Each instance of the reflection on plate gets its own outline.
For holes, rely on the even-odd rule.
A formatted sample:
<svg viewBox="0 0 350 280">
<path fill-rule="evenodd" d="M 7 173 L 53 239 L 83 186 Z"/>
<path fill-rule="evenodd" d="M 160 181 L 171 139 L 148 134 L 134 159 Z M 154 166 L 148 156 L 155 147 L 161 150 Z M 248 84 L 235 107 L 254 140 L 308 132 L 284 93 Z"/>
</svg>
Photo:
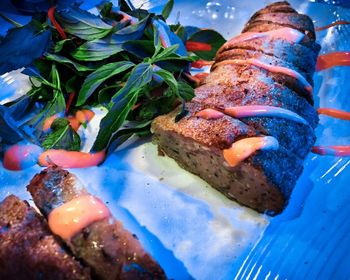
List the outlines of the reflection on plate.
<svg viewBox="0 0 350 280">
<path fill-rule="evenodd" d="M 179 168 L 174 161 L 157 155 L 156 147 L 148 141 L 138 140 L 116 152 L 100 167 L 72 170 L 92 192 L 107 202 L 115 217 L 123 221 L 126 227 L 136 234 L 149 252 L 159 261 L 170 278 L 181 279 L 233 279 L 285 279 L 344 279 L 349 274 L 350 246 L 348 215 L 350 209 L 350 158 L 324 157 L 310 154 L 305 162 L 304 172 L 295 189 L 287 209 L 280 215 L 274 218 L 264 216 L 230 201 L 196 177 Z M 254 11 L 266 5 L 268 1 L 217 1 L 213 2 L 199 1 L 194 2 L 176 1 L 172 21 L 178 19 L 184 24 L 217 29 L 227 37 L 231 37 L 240 32 L 244 23 Z M 330 107 L 350 111 L 349 93 L 350 85 L 346 80 L 350 73 L 350 67 L 337 67 L 315 74 L 315 107 Z M 307 14 L 314 19 L 316 26 L 322 26 L 337 20 L 350 20 L 350 12 L 344 8 L 304 1 L 291 1 L 298 11 Z M 318 144 L 350 144 L 350 127 L 347 122 L 322 116 L 317 130 Z M 11 172 L 0 167 L 0 200 L 10 193 L 14 193 L 24 199 L 30 199 L 24 188 L 32 176 L 41 169 L 37 166 L 23 172 Z M 318 40 L 322 46 L 321 53 L 349 50 L 350 25 L 342 25 L 318 32 Z M 22 94 L 28 85 L 19 73 L 10 73 L 1 77 L 0 82 L 1 99 L 9 98 L 14 94 Z"/>
</svg>

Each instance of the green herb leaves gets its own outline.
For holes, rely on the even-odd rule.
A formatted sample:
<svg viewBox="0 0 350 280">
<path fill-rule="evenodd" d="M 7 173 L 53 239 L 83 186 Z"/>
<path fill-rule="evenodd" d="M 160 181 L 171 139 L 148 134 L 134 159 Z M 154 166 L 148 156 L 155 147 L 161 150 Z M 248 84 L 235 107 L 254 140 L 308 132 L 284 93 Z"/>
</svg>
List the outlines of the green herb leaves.
<svg viewBox="0 0 350 280">
<path fill-rule="evenodd" d="M 164 19 L 167 19 L 169 16 L 173 8 L 174 4 L 174 0 L 169 0 L 165 6 L 164 7 L 162 11 L 162 15 Z"/>
<path fill-rule="evenodd" d="M 75 68 L 75 70 L 82 72 L 89 71 L 93 71 L 93 68 L 88 67 L 84 65 L 78 64 L 80 63 L 75 62 L 68 58 L 60 55 L 52 54 L 47 53 L 46 55 L 45 53 L 45 58 L 49 60 L 58 62 L 63 64 L 70 65 L 70 66 Z"/>
<path fill-rule="evenodd" d="M 69 121 L 63 118 L 58 118 L 52 123 L 51 128 L 52 132 L 46 136 L 44 140 L 41 144 L 43 148 L 47 150 L 50 149 L 62 149 L 70 151 L 80 151 L 80 138 L 78 134 L 73 130 L 69 123 Z"/>
<path fill-rule="evenodd" d="M 104 22 L 101 18 L 77 7 L 72 6 L 68 9 L 65 9 L 55 14 L 60 23 L 66 32 L 73 35 L 85 40 L 93 40 L 102 38 L 109 34 L 113 29 L 113 27 Z"/>
<path fill-rule="evenodd" d="M 109 38 L 105 38 L 86 42 L 73 51 L 71 54 L 75 59 L 82 61 L 100 61 L 118 53 L 122 51 L 122 46 L 119 42 L 115 42 L 111 37 L 107 37 Z"/>
<path fill-rule="evenodd" d="M 61 113 L 65 111 L 66 104 L 64 96 L 62 92 L 60 78 L 57 68 L 53 63 L 51 73 L 51 81 L 49 88 L 52 93 L 52 98 L 46 102 L 44 106 L 38 114 L 32 119 L 27 124 L 34 129 L 34 133 L 39 140 L 44 133 L 43 128 L 44 120 L 56 114 Z M 46 89 L 46 87 L 42 85 L 42 86 L 37 89 L 40 93 Z"/>
<path fill-rule="evenodd" d="M 212 60 L 216 51 L 225 41 L 219 34 L 211 30 L 189 29 L 179 24 L 171 27 L 165 22 L 174 6 L 174 0 L 169 0 L 160 16 L 143 10 L 130 7 L 122 0 L 119 7 L 113 7 L 112 3 L 107 3 L 100 7 L 100 15 L 92 14 L 75 6 L 57 6 L 57 10 L 51 9 L 49 19 L 40 15 L 41 23 L 34 21 L 27 26 L 14 29 L 0 44 L 0 50 L 5 51 L 6 57 L 0 59 L 0 72 L 27 65 L 26 73 L 30 75 L 33 87 L 27 95 L 32 108 L 38 108 L 33 118 L 21 122 L 26 129 L 23 134 L 36 137 L 36 142 L 41 144 L 46 149 L 63 149 L 79 151 L 80 147 L 80 139 L 67 120 L 79 110 L 101 105 L 107 108 L 108 112 L 101 122 L 99 132 L 93 146 L 92 151 L 105 150 L 108 154 L 134 134 L 143 135 L 150 133 L 150 124 L 155 117 L 173 110 L 181 104 L 177 120 L 186 114 L 185 103 L 194 96 L 194 91 L 188 80 L 190 63 L 199 58 Z M 54 121 L 49 132 L 43 130 L 44 121 L 51 116 L 60 117 Z M 21 139 L 22 131 L 13 130 L 11 135 L 16 139 Z M 6 122 L 7 127 L 13 127 L 4 114 L 0 114 L 0 121 Z M 20 46 L 23 41 L 30 54 L 28 57 L 24 57 L 25 49 Z M 185 47 L 189 40 L 195 48 L 187 51 Z M 197 49 L 202 44 L 206 49 Z M 0 137 L 4 134 L 0 128 Z"/>
<path fill-rule="evenodd" d="M 22 27 L 16 28 L 11 29 L 8 33 L 5 38 L 0 41 L 0 75 L 5 73 L 31 64 L 33 60 L 41 56 L 45 51 L 48 47 L 51 33 L 50 30 L 46 30 L 41 28 L 40 23 L 33 20 L 26 25 Z"/>
<path fill-rule="evenodd" d="M 131 68 L 135 64 L 127 61 L 121 61 L 107 64 L 101 67 L 89 75 L 88 75 L 83 84 L 79 93 L 77 102 L 77 106 L 83 105 L 85 102 L 93 93 L 99 85 L 108 79 Z"/>
<path fill-rule="evenodd" d="M 113 33 L 106 37 L 98 39 L 88 41 L 84 43 L 75 50 L 70 54 L 76 59 L 82 61 L 99 61 L 105 59 L 122 51 L 123 51 L 122 44 L 130 40 L 134 40 L 139 39 L 142 35 L 146 26 L 149 17 L 146 17 L 137 23 L 123 28 Z"/>
<path fill-rule="evenodd" d="M 93 151 L 99 151 L 105 148 L 109 143 L 111 137 L 121 126 L 134 105 L 135 105 L 137 100 L 138 94 L 152 79 L 153 70 L 152 66 L 148 63 L 142 63 L 134 67 L 124 87 L 122 88 L 114 95 L 110 104 L 110 109 L 106 116 L 102 120 L 100 124 L 100 130 L 96 139 L 95 143 L 93 147 Z"/>
</svg>

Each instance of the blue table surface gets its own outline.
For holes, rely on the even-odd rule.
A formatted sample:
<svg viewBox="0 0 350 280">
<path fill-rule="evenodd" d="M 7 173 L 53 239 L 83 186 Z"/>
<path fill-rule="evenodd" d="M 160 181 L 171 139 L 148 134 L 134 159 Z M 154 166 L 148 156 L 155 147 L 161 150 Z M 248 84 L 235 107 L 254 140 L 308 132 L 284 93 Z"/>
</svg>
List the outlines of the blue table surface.
<svg viewBox="0 0 350 280">
<path fill-rule="evenodd" d="M 349 220 L 350 210 L 350 175 L 348 166 L 350 162 L 348 158 L 341 159 L 332 157 L 325 157 L 321 158 L 310 154 L 303 175 L 294 192 L 288 208 L 283 213 L 272 220 L 260 240 L 252 250 L 247 251 L 238 259 L 234 263 L 235 279 L 346 279 L 350 279 L 350 224 Z M 29 16 L 16 15 L 16 10 L 10 5 L 10 1 L 1 0 L 0 10 L 18 22 L 23 24 L 30 20 Z M 338 1 L 311 1 L 340 5 L 350 8 L 350 0 Z M 4 35 L 11 25 L 0 18 L 0 34 Z M 343 91 L 350 92 L 350 86 L 342 83 Z M 340 103 L 349 104 L 349 97 L 343 97 Z M 85 1 L 86 8 L 92 5 L 98 1 Z M 347 74 L 350 74 L 350 68 L 344 68 Z M 325 77 L 316 77 L 316 82 L 321 79 Z M 349 127 L 345 130 L 350 133 Z"/>
</svg>

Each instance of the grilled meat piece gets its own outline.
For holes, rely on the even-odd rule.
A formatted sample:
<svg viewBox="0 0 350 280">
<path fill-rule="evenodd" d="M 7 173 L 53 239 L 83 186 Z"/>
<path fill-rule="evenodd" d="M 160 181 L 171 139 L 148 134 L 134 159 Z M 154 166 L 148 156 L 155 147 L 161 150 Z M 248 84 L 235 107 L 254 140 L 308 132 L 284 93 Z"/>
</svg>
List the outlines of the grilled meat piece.
<svg viewBox="0 0 350 280">
<path fill-rule="evenodd" d="M 303 162 L 315 141 L 314 129 L 318 123 L 318 115 L 313 106 L 312 88 L 313 84 L 312 78 L 320 46 L 315 41 L 315 31 L 311 20 L 308 16 L 299 14 L 286 2 L 278 2 L 268 6 L 254 14 L 245 27 L 242 34 L 230 40 L 221 47 L 217 54 L 210 73 L 196 90 L 194 99 L 186 104 L 187 115 L 175 123 L 176 110 L 167 115 L 156 118 L 152 123 L 153 139 L 163 153 L 175 159 L 181 167 L 199 176 L 228 197 L 260 212 L 266 212 L 273 215 L 281 212 L 286 205 L 297 180 L 303 170 Z M 252 147 L 247 144 L 245 150 L 240 143 L 250 143 L 251 137 L 263 137 L 260 139 L 275 139 L 278 143 L 278 148 L 274 145 L 268 145 L 248 151 Z M 207 116 L 200 113 L 214 109 L 216 113 L 222 113 L 221 117 Z M 237 116 L 229 111 L 236 108 L 245 110 L 243 115 Z M 254 109 L 263 108 L 268 114 L 262 115 L 250 112 Z M 232 157 L 241 157 L 240 162 L 232 161 Z M 297 116 L 298 120 L 289 118 L 287 114 Z M 228 151 L 233 152 L 227 156 Z"/>
<path fill-rule="evenodd" d="M 146 253 L 135 235 L 124 229 L 121 223 L 110 216 L 94 222 L 83 228 L 77 233 L 69 239 L 64 240 L 75 256 L 83 260 L 86 264 L 90 266 L 98 279 L 166 279 L 164 272 L 154 259 L 147 253 Z M 48 220 L 50 225 L 50 213 L 65 204 L 89 194 L 74 175 L 57 167 L 49 167 L 33 178 L 27 188 L 31 194 L 36 205 Z"/>
<path fill-rule="evenodd" d="M 0 279 L 52 279 L 56 280 L 63 279 L 72 280 L 77 279 L 91 279 L 90 270 L 81 265 L 77 260 L 68 253 L 56 237 L 52 235 L 44 218 L 37 213 L 26 201 L 22 201 L 14 195 L 10 195 L 1 202 L 0 207 Z"/>
</svg>

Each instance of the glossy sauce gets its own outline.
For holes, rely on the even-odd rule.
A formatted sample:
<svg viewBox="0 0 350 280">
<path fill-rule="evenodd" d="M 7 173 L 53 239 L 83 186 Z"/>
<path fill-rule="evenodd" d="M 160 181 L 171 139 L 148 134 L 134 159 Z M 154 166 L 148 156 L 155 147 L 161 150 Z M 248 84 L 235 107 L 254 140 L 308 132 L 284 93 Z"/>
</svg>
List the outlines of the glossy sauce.
<svg viewBox="0 0 350 280">
<path fill-rule="evenodd" d="M 227 107 L 222 112 L 214 109 L 205 109 L 195 114 L 195 116 L 201 117 L 205 119 L 217 119 L 223 117 L 225 114 L 235 118 L 256 117 L 275 117 L 282 118 L 290 120 L 307 125 L 306 120 L 297 114 L 289 110 L 278 107 L 262 105 L 247 105 L 243 106 Z"/>
<path fill-rule="evenodd" d="M 223 155 L 226 161 L 231 168 L 236 166 L 245 159 L 252 155 L 255 152 L 259 150 L 276 150 L 280 147 L 277 139 L 271 136 L 266 136 L 262 137 L 253 137 L 242 139 L 237 141 L 232 144 L 231 148 L 223 150 Z"/>
<path fill-rule="evenodd" d="M 336 109 L 328 108 L 320 108 L 316 111 L 320 114 L 329 116 L 340 119 L 346 120 L 350 120 L 350 112 L 348 112 Z"/>
<path fill-rule="evenodd" d="M 225 114 L 221 112 L 214 109 L 204 109 L 195 114 L 195 116 L 203 118 L 207 120 L 212 120 L 222 118 Z"/>
<path fill-rule="evenodd" d="M 69 240 L 75 235 L 80 232 L 86 227 L 93 223 L 98 221 L 109 217 L 110 213 L 108 209 L 104 203 L 99 199 L 91 195 L 85 195 L 80 197 L 75 198 L 68 202 L 56 208 L 49 214 L 48 221 L 49 226 L 52 232 L 65 240 Z"/>
<path fill-rule="evenodd" d="M 42 148 L 36 145 L 28 143 L 21 142 L 9 147 L 4 153 L 3 166 L 6 169 L 16 171 L 22 170 L 31 167 L 35 165 L 39 156 L 42 152 Z"/>
<path fill-rule="evenodd" d="M 345 25 L 350 24 L 350 22 L 342 20 L 338 21 L 337 21 L 331 24 L 321 27 L 315 28 L 315 31 L 321 31 L 329 28 L 334 26 L 341 25 Z"/>
<path fill-rule="evenodd" d="M 316 65 L 316 71 L 320 71 L 337 66 L 350 66 L 350 52 L 333 52 L 327 54 L 321 55 L 318 57 Z"/>
<path fill-rule="evenodd" d="M 285 40 L 291 43 L 298 43 L 303 40 L 305 36 L 304 34 L 297 30 L 292 28 L 291 28 L 286 27 L 282 28 L 265 32 L 246 32 L 239 35 L 231 39 L 227 44 L 236 44 L 242 42 L 248 41 L 259 38 L 280 39 Z"/>
<path fill-rule="evenodd" d="M 257 117 L 261 116 L 268 117 L 275 117 L 287 119 L 303 124 L 308 125 L 305 119 L 293 112 L 289 110 L 278 107 L 261 105 L 248 105 L 246 106 L 229 107 L 224 109 L 224 113 L 231 116 L 236 118 L 253 117 Z"/>
<path fill-rule="evenodd" d="M 323 155 L 342 156 L 350 156 L 350 145 L 345 145 L 343 146 L 316 146 L 312 147 L 312 152 L 318 154 Z"/>
<path fill-rule="evenodd" d="M 350 145 L 345 145 L 343 146 L 316 146 L 312 147 L 312 152 L 318 154 L 322 155 L 343 156 L 350 156 Z M 340 119 L 346 120 L 350 120 L 350 113 L 345 111 L 329 108 L 319 108 L 317 113 Z"/>
<path fill-rule="evenodd" d="M 106 156 L 105 152 L 101 151 L 96 153 L 88 153 L 75 151 L 57 150 L 52 149 L 44 152 L 40 155 L 38 161 L 41 166 L 45 166 L 56 165 L 65 168 L 83 168 L 87 167 L 96 166 L 103 162 Z"/>
<path fill-rule="evenodd" d="M 278 74 L 283 74 L 287 76 L 289 76 L 297 80 L 302 84 L 304 88 L 308 93 L 311 98 L 312 96 L 312 91 L 313 89 L 309 82 L 299 73 L 298 72 L 293 70 L 286 67 L 278 66 L 271 65 L 263 62 L 257 59 L 252 58 L 250 59 L 245 59 L 247 60 L 239 59 L 232 59 L 223 61 L 216 64 L 216 66 L 228 64 L 233 64 L 242 65 L 251 64 L 260 68 L 262 68 L 270 72 Z"/>
</svg>

